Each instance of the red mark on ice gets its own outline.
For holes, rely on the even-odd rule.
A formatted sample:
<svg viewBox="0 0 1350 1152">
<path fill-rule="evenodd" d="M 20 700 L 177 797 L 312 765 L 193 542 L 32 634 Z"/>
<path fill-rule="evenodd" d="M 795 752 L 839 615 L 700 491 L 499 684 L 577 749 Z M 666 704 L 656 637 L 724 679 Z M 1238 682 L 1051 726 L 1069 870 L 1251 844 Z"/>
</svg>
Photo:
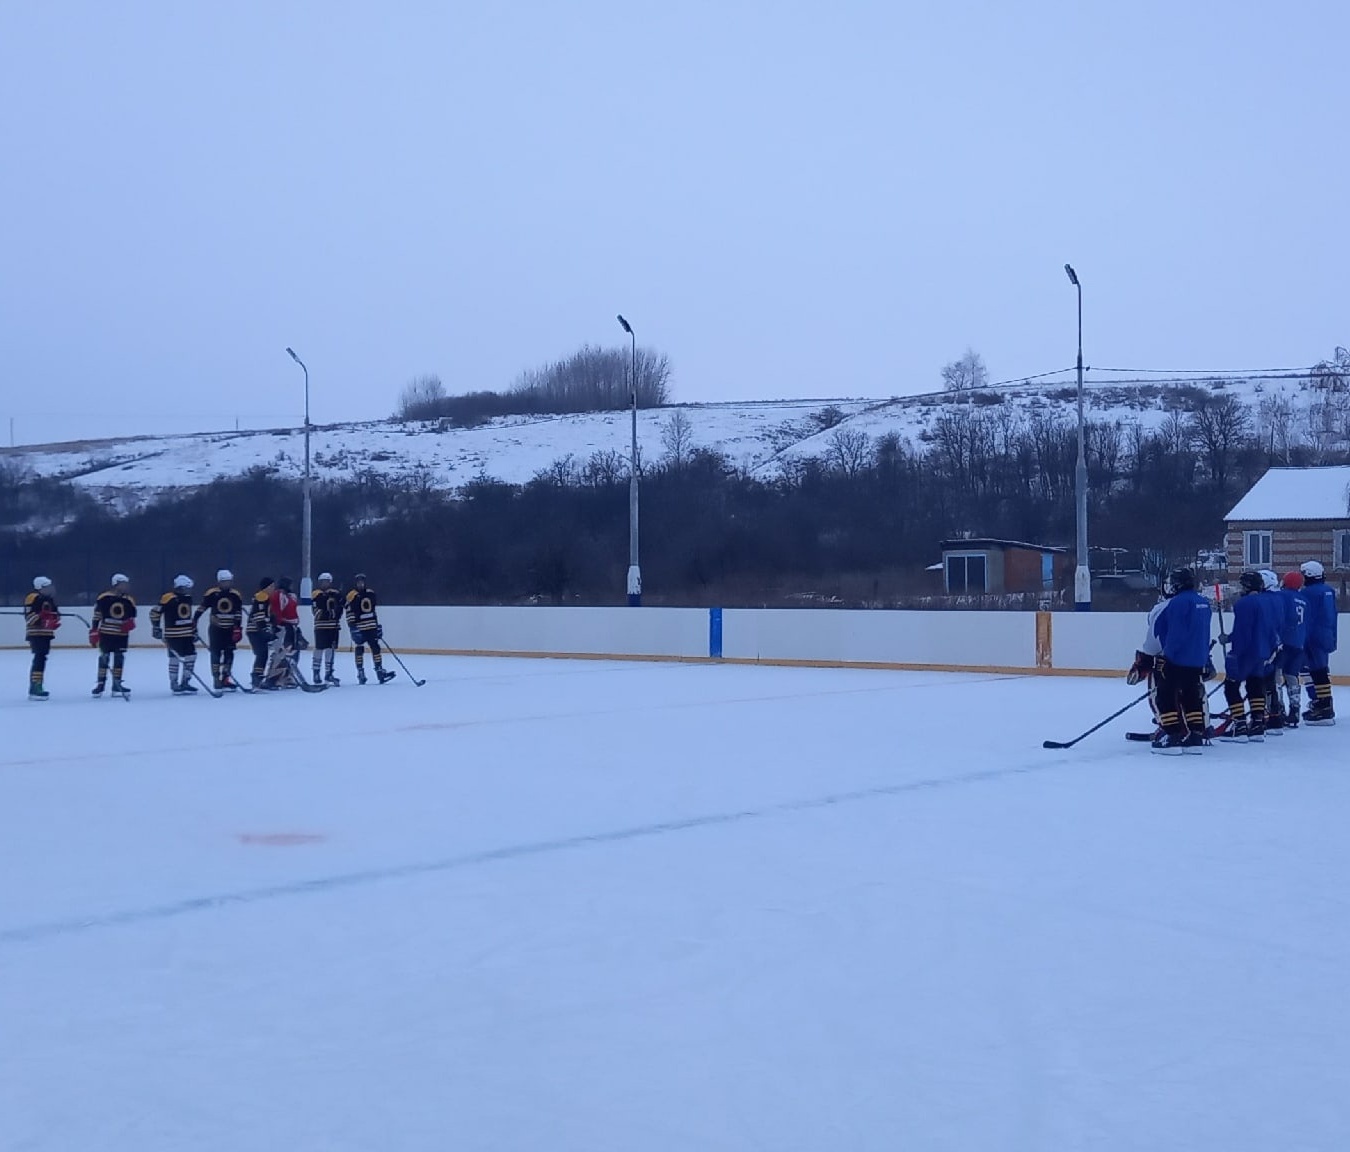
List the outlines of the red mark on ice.
<svg viewBox="0 0 1350 1152">
<path fill-rule="evenodd" d="M 272 846 L 291 846 L 324 842 L 327 838 L 324 834 L 293 832 L 277 832 L 275 833 L 242 833 L 237 835 L 238 842 L 245 844 Z"/>
</svg>

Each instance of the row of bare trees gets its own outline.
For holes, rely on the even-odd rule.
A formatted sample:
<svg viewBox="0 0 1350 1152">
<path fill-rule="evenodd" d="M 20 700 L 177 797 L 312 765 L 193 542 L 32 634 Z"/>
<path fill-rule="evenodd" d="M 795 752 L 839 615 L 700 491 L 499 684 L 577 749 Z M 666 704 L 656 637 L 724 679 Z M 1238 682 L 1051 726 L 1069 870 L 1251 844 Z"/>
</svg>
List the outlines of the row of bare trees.
<svg viewBox="0 0 1350 1152">
<path fill-rule="evenodd" d="M 506 392 L 478 391 L 451 397 L 437 375 L 422 375 L 411 380 L 401 392 L 396 417 L 406 420 L 448 419 L 463 426 L 502 415 L 570 413 L 622 409 L 633 403 L 634 391 L 639 408 L 657 407 L 669 402 L 671 368 L 668 356 L 648 348 L 618 349 L 585 346 L 563 359 L 523 372 Z"/>
</svg>

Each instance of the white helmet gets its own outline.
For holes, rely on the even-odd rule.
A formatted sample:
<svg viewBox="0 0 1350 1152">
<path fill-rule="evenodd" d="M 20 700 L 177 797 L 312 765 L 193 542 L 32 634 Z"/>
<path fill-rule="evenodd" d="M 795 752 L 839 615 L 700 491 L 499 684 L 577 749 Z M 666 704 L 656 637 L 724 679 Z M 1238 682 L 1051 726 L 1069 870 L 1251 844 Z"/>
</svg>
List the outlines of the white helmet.
<svg viewBox="0 0 1350 1152">
<path fill-rule="evenodd" d="M 1260 572 L 1265 590 L 1270 591 L 1278 590 L 1280 584 L 1278 575 L 1273 570 L 1261 570 Z"/>
<path fill-rule="evenodd" d="M 111 584 L 114 586 L 121 583 L 129 583 L 129 578 L 126 574 L 120 573 L 115 573 L 111 579 Z"/>
<path fill-rule="evenodd" d="M 186 575 L 181 574 L 174 578 L 173 585 L 175 589 L 180 589 L 189 590 L 193 588 L 194 584 L 191 578 Z"/>
<path fill-rule="evenodd" d="M 1324 569 L 1322 564 L 1315 560 L 1308 560 L 1300 565 L 1300 571 L 1306 579 L 1318 580 L 1324 578 Z"/>
<path fill-rule="evenodd" d="M 332 582 L 333 578 L 331 572 L 321 572 L 318 577 L 319 582 L 326 581 Z"/>
<path fill-rule="evenodd" d="M 233 575 L 231 571 L 225 567 L 217 571 L 216 578 L 219 581 L 233 581 Z"/>
<path fill-rule="evenodd" d="M 37 576 L 33 581 L 33 589 L 40 591 L 52 586 L 52 581 L 45 576 Z"/>
</svg>

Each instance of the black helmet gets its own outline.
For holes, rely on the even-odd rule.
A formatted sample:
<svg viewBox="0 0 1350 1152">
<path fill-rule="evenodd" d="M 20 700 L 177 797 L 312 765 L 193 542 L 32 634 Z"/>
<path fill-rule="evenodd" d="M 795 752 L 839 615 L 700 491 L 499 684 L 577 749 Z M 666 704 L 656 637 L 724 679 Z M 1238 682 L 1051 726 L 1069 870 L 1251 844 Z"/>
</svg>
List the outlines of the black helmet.
<svg viewBox="0 0 1350 1152">
<path fill-rule="evenodd" d="M 1164 590 L 1169 596 L 1185 590 L 1194 590 L 1196 584 L 1195 575 L 1192 569 L 1184 567 L 1180 567 L 1169 573 L 1165 581 Z"/>
<path fill-rule="evenodd" d="M 1239 580 L 1239 585 L 1244 592 L 1261 592 L 1264 588 L 1264 581 L 1259 572 L 1249 570 L 1241 573 Z"/>
<path fill-rule="evenodd" d="M 290 577 L 280 577 L 277 582 L 277 586 L 283 591 L 290 592 L 292 587 L 292 582 Z"/>
<path fill-rule="evenodd" d="M 264 590 L 269 587 L 274 583 L 274 578 L 268 576 L 260 577 L 259 586 L 259 591 Z"/>
</svg>

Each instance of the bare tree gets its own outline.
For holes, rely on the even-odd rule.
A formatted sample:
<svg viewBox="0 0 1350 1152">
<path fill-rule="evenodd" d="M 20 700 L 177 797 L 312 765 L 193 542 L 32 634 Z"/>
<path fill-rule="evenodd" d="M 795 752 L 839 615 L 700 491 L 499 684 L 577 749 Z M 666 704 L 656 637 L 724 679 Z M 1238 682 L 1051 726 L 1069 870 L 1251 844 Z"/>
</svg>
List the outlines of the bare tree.
<svg viewBox="0 0 1350 1152">
<path fill-rule="evenodd" d="M 856 476 L 870 465 L 872 457 L 870 439 L 866 432 L 839 427 L 830 436 L 825 458 L 831 469 L 851 478 Z"/>
<path fill-rule="evenodd" d="M 988 384 L 988 371 L 980 354 L 968 348 L 962 357 L 944 366 L 941 372 L 944 390 L 955 394 L 982 389 Z"/>
<path fill-rule="evenodd" d="M 404 420 L 431 419 L 439 415 L 438 404 L 446 397 L 446 391 L 440 377 L 434 374 L 425 374 L 413 378 L 400 393 L 398 415 Z"/>
<path fill-rule="evenodd" d="M 662 426 L 661 441 L 666 451 L 666 461 L 674 471 L 683 471 L 688 463 L 693 447 L 693 432 L 691 423 L 683 411 L 677 410 L 670 414 Z"/>
<path fill-rule="evenodd" d="M 615 486 L 627 476 L 629 466 L 628 457 L 614 448 L 594 451 L 581 469 L 580 480 L 582 484 L 595 488 Z"/>
<path fill-rule="evenodd" d="M 1237 451 L 1250 435 L 1251 421 L 1249 411 L 1243 403 L 1231 395 L 1207 399 L 1197 407 L 1189 422 L 1196 444 L 1204 454 L 1207 468 L 1216 488 L 1223 490 L 1226 486 L 1230 468 L 1234 461 Z"/>
<path fill-rule="evenodd" d="M 1281 395 L 1267 397 L 1260 402 L 1259 417 L 1263 439 L 1267 440 L 1267 450 L 1271 456 L 1283 458 L 1286 465 L 1292 464 L 1292 451 L 1297 445 L 1293 402 L 1286 396 Z"/>
</svg>

